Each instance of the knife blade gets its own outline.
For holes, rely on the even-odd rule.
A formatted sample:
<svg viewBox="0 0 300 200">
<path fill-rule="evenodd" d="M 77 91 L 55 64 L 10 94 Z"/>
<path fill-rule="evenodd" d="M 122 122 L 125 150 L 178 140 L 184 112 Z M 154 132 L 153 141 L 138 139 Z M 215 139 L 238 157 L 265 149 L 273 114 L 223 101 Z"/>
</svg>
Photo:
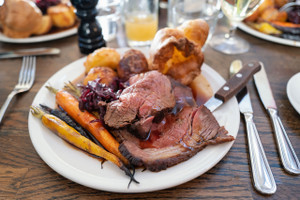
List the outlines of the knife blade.
<svg viewBox="0 0 300 200">
<path fill-rule="evenodd" d="M 269 165 L 266 157 L 265 152 L 263 147 L 255 124 L 253 120 L 253 111 L 250 98 L 250 94 L 247 90 L 247 86 L 245 86 L 236 96 L 239 103 L 240 112 L 244 115 L 244 119 L 246 123 L 247 136 L 248 142 L 250 161 L 251 165 L 251 169 L 254 186 L 258 191 L 264 194 L 274 194 L 277 188 L 276 183 Z M 236 60 L 231 63 L 231 69 L 237 70 L 242 68 L 242 63 L 240 60 Z"/>
<path fill-rule="evenodd" d="M 38 48 L 26 49 L 22 49 L 6 52 L 0 52 L 0 59 L 11 58 L 15 58 L 19 57 L 28 56 L 35 55 L 33 56 L 50 55 L 55 55 L 60 53 L 60 49 L 56 48 L 46 48 L 42 47 L 44 48 Z"/>
<path fill-rule="evenodd" d="M 204 105 L 205 106 L 212 112 L 218 108 L 221 105 L 236 94 L 246 85 L 249 80 L 256 72 L 260 70 L 260 63 L 258 62 L 250 62 L 247 64 L 245 64 L 243 68 L 226 82 L 215 94 L 215 95 L 208 100 Z"/>
<path fill-rule="evenodd" d="M 279 117 L 276 104 L 272 93 L 271 89 L 263 63 L 260 62 L 261 66 L 261 70 L 254 75 L 254 81 L 261 100 L 265 108 L 270 116 L 275 134 L 279 153 L 284 169 L 288 172 L 292 174 L 300 174 L 300 163 L 292 145 L 284 128 L 280 118 Z"/>
</svg>

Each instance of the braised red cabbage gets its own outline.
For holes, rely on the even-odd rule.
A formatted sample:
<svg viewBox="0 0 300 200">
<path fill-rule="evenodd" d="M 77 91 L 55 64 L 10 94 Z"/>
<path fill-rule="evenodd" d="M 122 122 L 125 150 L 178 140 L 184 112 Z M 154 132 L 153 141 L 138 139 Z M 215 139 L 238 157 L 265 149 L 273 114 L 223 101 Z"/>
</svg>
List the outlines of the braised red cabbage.
<svg viewBox="0 0 300 200">
<path fill-rule="evenodd" d="M 121 79 L 116 78 L 111 85 L 107 86 L 106 84 L 102 84 L 100 78 L 96 79 L 88 82 L 89 83 L 85 86 L 81 86 L 82 90 L 81 91 L 81 95 L 79 98 L 79 108 L 82 110 L 86 110 L 90 112 L 98 112 L 100 116 L 102 119 L 106 111 L 106 104 L 112 101 L 117 100 L 118 100 L 121 93 L 125 88 L 125 84 L 124 83 L 119 80 Z"/>
</svg>

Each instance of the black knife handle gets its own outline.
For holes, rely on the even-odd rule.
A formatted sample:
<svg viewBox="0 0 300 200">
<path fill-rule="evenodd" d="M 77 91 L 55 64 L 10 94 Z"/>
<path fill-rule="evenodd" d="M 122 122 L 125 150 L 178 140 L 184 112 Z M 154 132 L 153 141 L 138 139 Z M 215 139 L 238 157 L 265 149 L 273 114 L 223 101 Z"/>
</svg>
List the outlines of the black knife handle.
<svg viewBox="0 0 300 200">
<path fill-rule="evenodd" d="M 261 67 L 260 63 L 256 61 L 254 61 L 244 64 L 240 71 L 238 72 L 233 76 L 216 92 L 215 97 L 216 98 L 221 100 L 224 102 L 226 101 L 238 93 L 248 82 L 253 75 L 261 69 Z"/>
</svg>

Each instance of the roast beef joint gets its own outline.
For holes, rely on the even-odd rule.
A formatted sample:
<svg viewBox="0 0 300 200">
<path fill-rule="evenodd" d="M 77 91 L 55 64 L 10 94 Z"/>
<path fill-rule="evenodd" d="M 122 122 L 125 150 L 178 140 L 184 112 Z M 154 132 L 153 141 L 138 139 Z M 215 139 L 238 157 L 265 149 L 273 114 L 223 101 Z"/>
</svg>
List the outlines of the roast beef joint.
<svg viewBox="0 0 300 200">
<path fill-rule="evenodd" d="M 228 133 L 225 128 L 220 126 L 211 112 L 204 106 L 196 104 L 190 87 L 183 85 L 179 82 L 155 70 L 135 75 L 129 79 L 129 86 L 123 90 L 118 100 L 113 101 L 107 104 L 106 112 L 104 117 L 104 121 L 109 128 L 111 133 L 115 136 L 120 143 L 119 150 L 134 166 L 143 167 L 151 171 L 160 171 L 189 159 L 208 145 L 218 144 L 235 140 Z"/>
</svg>

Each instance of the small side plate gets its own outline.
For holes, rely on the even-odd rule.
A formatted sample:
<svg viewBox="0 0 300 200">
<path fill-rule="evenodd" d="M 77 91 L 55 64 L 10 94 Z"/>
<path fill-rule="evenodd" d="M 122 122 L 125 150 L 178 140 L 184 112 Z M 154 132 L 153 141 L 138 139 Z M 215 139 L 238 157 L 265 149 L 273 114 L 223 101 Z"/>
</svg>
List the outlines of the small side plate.
<svg viewBox="0 0 300 200">
<path fill-rule="evenodd" d="M 290 102 L 297 112 L 300 114 L 300 92 L 299 94 L 300 86 L 300 72 L 292 76 L 289 80 L 287 84 L 287 95 Z"/>
</svg>

